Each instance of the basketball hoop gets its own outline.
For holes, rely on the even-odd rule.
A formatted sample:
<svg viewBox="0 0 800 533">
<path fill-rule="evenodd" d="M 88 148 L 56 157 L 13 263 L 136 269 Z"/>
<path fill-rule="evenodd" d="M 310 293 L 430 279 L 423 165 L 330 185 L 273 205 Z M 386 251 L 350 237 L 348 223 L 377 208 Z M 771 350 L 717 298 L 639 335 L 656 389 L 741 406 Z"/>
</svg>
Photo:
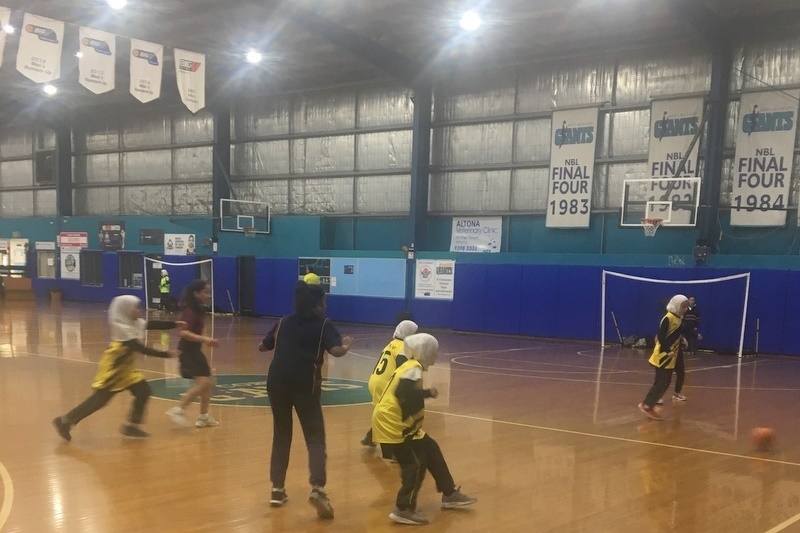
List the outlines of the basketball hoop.
<svg viewBox="0 0 800 533">
<path fill-rule="evenodd" d="M 641 224 L 644 230 L 644 235 L 647 237 L 654 237 L 658 229 L 662 223 L 664 219 L 656 218 L 641 218 Z"/>
<path fill-rule="evenodd" d="M 244 233 L 245 237 L 251 238 L 255 238 L 256 232 L 254 227 L 250 227 L 248 226 L 242 228 Z"/>
</svg>

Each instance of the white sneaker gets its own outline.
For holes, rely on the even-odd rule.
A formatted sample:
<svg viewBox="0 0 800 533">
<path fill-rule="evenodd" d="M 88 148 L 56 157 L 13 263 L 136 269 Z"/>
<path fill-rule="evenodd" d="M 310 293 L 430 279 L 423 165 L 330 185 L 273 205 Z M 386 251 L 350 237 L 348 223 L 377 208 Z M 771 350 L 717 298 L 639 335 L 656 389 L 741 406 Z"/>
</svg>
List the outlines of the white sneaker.
<svg viewBox="0 0 800 533">
<path fill-rule="evenodd" d="M 189 422 L 186 416 L 186 411 L 179 406 L 175 406 L 165 412 L 171 419 L 174 423 L 180 426 L 184 427 L 189 426 Z"/>
<path fill-rule="evenodd" d="M 215 427 L 219 425 L 219 422 L 214 419 L 209 415 L 205 416 L 201 415 L 196 418 L 195 426 L 199 428 L 208 427 Z"/>
</svg>

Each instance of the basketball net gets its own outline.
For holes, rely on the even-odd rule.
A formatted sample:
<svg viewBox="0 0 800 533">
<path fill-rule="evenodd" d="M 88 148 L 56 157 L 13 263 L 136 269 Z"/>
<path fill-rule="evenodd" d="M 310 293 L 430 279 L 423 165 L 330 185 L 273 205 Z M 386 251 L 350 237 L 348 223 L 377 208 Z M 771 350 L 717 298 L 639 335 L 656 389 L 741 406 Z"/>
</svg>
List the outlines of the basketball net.
<svg viewBox="0 0 800 533">
<path fill-rule="evenodd" d="M 245 237 L 254 238 L 256 234 L 255 229 L 254 227 L 244 227 L 243 230 Z"/>
<path fill-rule="evenodd" d="M 658 229 L 662 223 L 664 219 L 656 218 L 642 218 L 641 223 L 646 237 L 654 237 Z"/>
</svg>

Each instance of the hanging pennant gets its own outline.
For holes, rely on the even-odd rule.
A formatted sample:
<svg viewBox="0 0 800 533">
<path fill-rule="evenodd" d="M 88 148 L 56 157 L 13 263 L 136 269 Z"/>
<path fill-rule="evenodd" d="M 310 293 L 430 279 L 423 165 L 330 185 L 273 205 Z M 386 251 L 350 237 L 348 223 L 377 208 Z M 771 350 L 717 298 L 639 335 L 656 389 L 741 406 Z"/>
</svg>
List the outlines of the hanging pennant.
<svg viewBox="0 0 800 533">
<path fill-rule="evenodd" d="M 163 63 L 163 46 L 141 40 L 131 39 L 130 74 L 130 93 L 142 103 L 147 103 L 160 97 Z"/>
<path fill-rule="evenodd" d="M 19 42 L 16 67 L 19 72 L 33 81 L 39 83 L 49 82 L 58 79 L 60 75 L 61 58 L 64 30 L 64 23 L 58 21 L 25 13 Z"/>
<path fill-rule="evenodd" d="M 0 7 L 0 66 L 2 66 L 4 49 L 6 36 L 5 27 L 9 25 L 10 19 L 10 9 L 2 7 Z"/>
<path fill-rule="evenodd" d="M 174 48 L 174 59 L 175 63 L 177 84 L 182 101 L 193 114 L 205 107 L 205 56 L 206 55 Z"/>
<path fill-rule="evenodd" d="M 113 90 L 115 83 L 115 64 L 116 40 L 114 34 L 89 28 L 80 27 L 79 32 L 80 39 L 79 72 L 79 83 L 95 94 L 101 94 Z"/>
</svg>

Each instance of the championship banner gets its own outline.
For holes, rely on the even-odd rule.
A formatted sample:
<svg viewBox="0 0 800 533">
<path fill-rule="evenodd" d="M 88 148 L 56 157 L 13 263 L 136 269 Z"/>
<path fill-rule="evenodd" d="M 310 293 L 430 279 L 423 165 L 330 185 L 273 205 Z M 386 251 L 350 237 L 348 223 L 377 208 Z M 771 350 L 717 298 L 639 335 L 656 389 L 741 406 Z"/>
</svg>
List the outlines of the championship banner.
<svg viewBox="0 0 800 533">
<path fill-rule="evenodd" d="M 68 247 L 62 247 L 60 250 L 60 258 L 61 266 L 60 270 L 62 279 L 67 279 L 80 280 L 80 248 Z"/>
<path fill-rule="evenodd" d="M 10 9 L 4 7 L 0 7 L 0 66 L 2 66 L 4 49 L 6 37 L 6 33 L 4 28 L 9 25 L 10 21 Z"/>
<path fill-rule="evenodd" d="M 696 177 L 700 142 L 697 139 L 689 152 L 689 148 L 701 127 L 704 101 L 702 97 L 666 100 L 653 100 L 651 107 L 650 134 L 648 166 L 651 178 Z M 685 157 L 686 162 L 680 173 L 678 171 Z"/>
<path fill-rule="evenodd" d="M 552 129 L 550 175 L 546 228 L 562 228 L 589 227 L 595 154 L 596 131 L 598 116 L 598 107 L 553 112 Z"/>
<path fill-rule="evenodd" d="M 115 85 L 115 61 L 116 39 L 114 34 L 89 28 L 79 27 L 80 46 L 79 67 L 79 80 L 80 84 L 95 94 L 101 94 L 113 90 Z"/>
<path fill-rule="evenodd" d="M 205 107 L 205 55 L 179 49 L 174 49 L 174 59 L 175 63 L 177 84 L 182 101 L 193 114 Z"/>
<path fill-rule="evenodd" d="M 436 299 L 453 300 L 454 290 L 454 279 L 455 261 L 451 260 L 417 260 L 415 263 L 415 297 L 421 299 L 425 298 Z"/>
<path fill-rule="evenodd" d="M 168 255 L 178 256 L 195 255 L 195 234 L 164 234 L 164 254 Z"/>
<path fill-rule="evenodd" d="M 786 210 L 789 200 L 796 126 L 796 118 L 800 88 L 789 90 L 748 93 L 742 94 L 737 125 L 736 149 L 733 170 L 733 190 L 731 200 L 731 226 L 780 226 L 786 223 Z"/>
<path fill-rule="evenodd" d="M 23 28 L 20 34 L 16 65 L 17 70 L 28 78 L 37 83 L 43 83 L 55 80 L 60 77 L 61 58 L 64 30 L 64 23 L 58 21 L 25 13 L 24 17 Z"/>
<path fill-rule="evenodd" d="M 141 40 L 131 39 L 130 74 L 130 93 L 137 99 L 143 103 L 147 103 L 160 97 L 163 63 L 163 46 Z"/>
<path fill-rule="evenodd" d="M 502 217 L 471 218 L 467 217 L 453 217 L 452 226 L 450 252 L 499 253 L 502 239 Z"/>
</svg>

